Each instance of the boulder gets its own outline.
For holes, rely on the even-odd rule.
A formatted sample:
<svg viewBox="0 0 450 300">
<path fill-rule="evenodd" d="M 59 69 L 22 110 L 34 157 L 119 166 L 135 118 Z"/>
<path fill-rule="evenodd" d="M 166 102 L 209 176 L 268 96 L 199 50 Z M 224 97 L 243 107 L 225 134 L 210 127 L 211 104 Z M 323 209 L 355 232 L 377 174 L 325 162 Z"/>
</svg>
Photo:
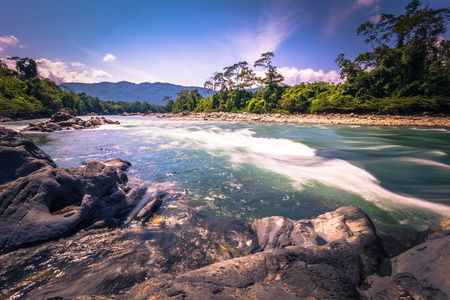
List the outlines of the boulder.
<svg viewBox="0 0 450 300">
<path fill-rule="evenodd" d="M 450 235 L 448 235 L 448 226 L 450 219 L 447 219 L 438 224 L 432 226 L 427 230 L 419 234 L 419 238 L 420 244 L 397 256 L 390 259 L 390 266 L 392 275 L 388 277 L 380 277 L 378 273 L 366 278 L 364 284 L 366 289 L 365 293 L 367 297 L 377 299 L 448 299 L 450 292 L 450 280 L 448 274 L 450 267 Z"/>
<path fill-rule="evenodd" d="M 73 118 L 73 116 L 69 114 L 68 113 L 63 111 L 59 111 L 51 116 L 50 122 L 54 123 L 63 122 L 61 121 L 66 121 Z"/>
<path fill-rule="evenodd" d="M 372 223 L 362 210 L 356 207 L 343 207 L 333 212 L 324 214 L 312 220 L 293 221 L 282 217 L 273 217 L 256 220 L 251 227 L 258 237 L 261 252 L 242 257 L 227 260 L 179 275 L 167 275 L 150 279 L 132 289 L 127 299 L 146 299 L 150 297 L 160 298 L 177 297 L 191 299 L 294 299 L 302 298 L 321 299 L 359 299 L 364 297 L 356 288 L 361 282 L 367 272 L 378 269 L 376 263 L 382 255 L 382 247 L 378 240 Z M 369 260 L 368 255 L 374 256 Z"/>
<path fill-rule="evenodd" d="M 379 262 L 383 254 L 383 249 L 377 237 L 375 228 L 372 222 L 362 209 L 354 206 L 342 207 L 332 212 L 328 212 L 311 220 L 302 220 L 296 221 L 280 217 L 270 217 L 257 220 L 252 224 L 252 229 L 257 233 L 260 247 L 263 250 L 288 246 L 310 247 L 330 244 L 331 242 L 339 240 L 345 240 L 359 256 L 363 265 L 363 276 L 367 276 L 377 271 Z"/>
<path fill-rule="evenodd" d="M 26 176 L 44 167 L 56 168 L 56 165 L 50 157 L 37 147 L 31 139 L 27 138 L 21 134 L 12 130 L 0 127 L 0 185 L 16 179 L 22 177 Z"/>
<path fill-rule="evenodd" d="M 91 225 L 101 220 L 105 220 L 105 227 L 112 223 L 111 218 L 118 220 L 125 216 L 131 209 L 127 203 L 126 194 L 123 188 L 127 178 L 119 175 L 125 171 L 106 165 L 98 161 L 91 161 L 81 168 L 67 168 L 44 167 L 26 177 L 15 180 L 0 192 L 0 225 L 2 229 L 0 233 L 0 250 L 9 251 L 19 248 L 33 245 L 64 236 Z"/>
</svg>

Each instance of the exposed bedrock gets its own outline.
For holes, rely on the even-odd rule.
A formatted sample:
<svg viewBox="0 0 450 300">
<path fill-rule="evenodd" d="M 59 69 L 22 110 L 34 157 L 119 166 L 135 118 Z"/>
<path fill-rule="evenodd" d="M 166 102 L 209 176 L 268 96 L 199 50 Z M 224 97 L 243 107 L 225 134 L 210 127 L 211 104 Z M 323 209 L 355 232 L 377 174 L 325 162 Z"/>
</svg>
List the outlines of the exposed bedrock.
<svg viewBox="0 0 450 300">
<path fill-rule="evenodd" d="M 324 214 L 313 220 L 295 221 L 280 217 L 273 217 L 256 220 L 252 227 L 257 235 L 262 252 L 221 262 L 177 276 L 166 275 L 161 277 L 153 278 L 134 288 L 129 295 L 129 299 L 145 299 L 149 297 L 164 298 L 176 296 L 192 299 L 275 299 L 291 299 L 305 297 L 314 297 L 318 299 L 358 299 L 363 297 L 356 288 L 368 272 L 372 273 L 376 271 L 382 254 L 382 248 L 377 238 L 373 224 L 361 209 L 354 207 L 343 207 L 333 212 Z"/>
<path fill-rule="evenodd" d="M 139 199 L 127 200 L 126 194 L 131 190 L 126 186 L 127 178 L 125 171 L 131 166 L 129 162 L 119 159 L 111 159 L 101 162 L 93 160 L 87 161 L 85 166 L 77 168 L 58 168 L 48 156 L 35 146 L 33 142 L 22 135 L 0 127 L 1 140 L 0 145 L 1 160 L 7 160 L 2 167 L 1 179 L 3 183 L 0 192 L 0 251 L 5 252 L 27 246 L 33 245 L 70 234 L 79 229 L 88 227 L 98 222 L 104 222 L 104 225 L 98 223 L 96 227 L 116 224 L 126 215 Z"/>
<path fill-rule="evenodd" d="M 33 141 L 19 133 L 12 130 L 0 127 L 0 185 L 18 178 L 26 176 L 43 167 L 56 167 L 56 165 L 51 158 L 35 145 Z"/>
</svg>

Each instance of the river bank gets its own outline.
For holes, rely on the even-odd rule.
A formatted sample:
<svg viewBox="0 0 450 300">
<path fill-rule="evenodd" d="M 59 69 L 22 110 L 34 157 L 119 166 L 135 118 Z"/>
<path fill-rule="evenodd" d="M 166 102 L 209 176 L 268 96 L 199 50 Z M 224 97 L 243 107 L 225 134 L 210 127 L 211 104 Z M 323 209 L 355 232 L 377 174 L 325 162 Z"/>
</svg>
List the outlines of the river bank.
<svg viewBox="0 0 450 300">
<path fill-rule="evenodd" d="M 207 113 L 191 113 L 186 111 L 176 114 L 164 114 L 160 113 L 144 114 L 124 114 L 131 115 L 165 118 L 179 120 L 195 120 L 218 121 L 256 122 L 273 122 L 288 123 L 311 124 L 340 125 L 364 125 L 387 126 L 415 126 L 438 127 L 450 128 L 450 116 L 444 115 L 416 115 L 412 116 L 394 115 L 358 114 L 351 113 L 349 114 L 339 114 L 335 113 L 327 114 L 298 114 L 294 115 L 282 114 L 262 114 L 240 113 L 219 112 Z"/>
</svg>

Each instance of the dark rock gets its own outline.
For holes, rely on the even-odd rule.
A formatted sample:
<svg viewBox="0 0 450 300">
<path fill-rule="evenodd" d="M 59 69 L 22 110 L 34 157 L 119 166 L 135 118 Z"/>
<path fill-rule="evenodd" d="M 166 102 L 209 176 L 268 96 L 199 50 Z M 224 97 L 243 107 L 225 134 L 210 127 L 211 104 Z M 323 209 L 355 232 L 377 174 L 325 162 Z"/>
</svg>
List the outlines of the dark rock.
<svg viewBox="0 0 450 300">
<path fill-rule="evenodd" d="M 60 111 L 51 116 L 51 118 L 50 122 L 55 123 L 59 122 L 66 121 L 73 118 L 73 116 L 69 114 L 68 113 L 63 111 Z"/>
<path fill-rule="evenodd" d="M 386 300 L 393 299 L 391 300 L 404 299 L 418 299 L 416 300 L 425 299 L 430 299 L 443 300 L 448 299 L 447 295 L 438 289 L 428 288 L 424 288 L 421 284 L 412 274 L 408 273 L 400 273 L 395 276 L 393 280 L 387 284 L 380 290 L 374 295 L 372 299 L 378 300 L 379 299 Z"/>
<path fill-rule="evenodd" d="M 283 270 L 281 277 L 283 283 L 289 291 L 291 293 L 299 297 L 313 297 L 317 299 L 360 299 L 361 297 L 355 286 L 344 273 L 329 265 L 325 264 L 317 264 L 309 265 L 301 261 L 291 264 Z"/>
<path fill-rule="evenodd" d="M 382 277 L 391 276 L 392 272 L 392 270 L 391 261 L 387 258 L 385 258 L 381 260 L 379 266 L 378 275 Z"/>
<path fill-rule="evenodd" d="M 79 229 L 88 227 L 98 222 L 94 227 L 112 227 L 131 210 L 139 195 L 133 195 L 133 203 L 126 200 L 126 193 L 131 190 L 126 186 L 127 178 L 125 172 L 131 165 L 128 161 L 117 159 L 108 159 L 104 163 L 94 160 L 87 161 L 85 166 L 78 168 L 58 168 L 53 161 L 30 140 L 19 133 L 0 127 L 0 162 L 2 166 L 0 173 L 0 183 L 7 183 L 0 191 L 0 251 L 10 251 L 20 247 L 30 246 L 70 234 Z M 52 126 L 57 124 L 48 123 Z"/>
<path fill-rule="evenodd" d="M 450 218 L 449 218 L 431 226 L 426 230 L 419 233 L 416 239 L 415 243 L 416 245 L 435 239 L 441 238 L 450 235 Z"/>
<path fill-rule="evenodd" d="M 26 138 L 21 134 L 12 130 L 7 129 L 0 126 L 0 184 L 4 184 L 17 178 L 26 176 L 44 167 L 56 168 L 56 165 L 52 159 L 36 146 L 31 139 Z"/>
<path fill-rule="evenodd" d="M 324 214 L 313 220 L 294 221 L 280 217 L 265 218 L 254 222 L 252 227 L 259 239 L 260 248 L 263 252 L 224 261 L 176 276 L 151 279 L 132 289 L 128 299 L 142 299 L 148 297 L 165 298 L 174 291 L 182 291 L 181 295 L 188 299 L 214 299 L 220 296 L 226 299 L 240 298 L 275 299 L 313 298 L 320 299 L 358 299 L 363 298 L 356 288 L 362 280 L 367 271 L 379 266 L 368 259 L 363 249 L 368 249 L 373 256 L 372 260 L 378 260 L 382 250 L 370 219 L 357 207 L 343 207 L 333 212 Z M 317 240 L 319 235 L 326 245 L 318 245 Z"/>
<path fill-rule="evenodd" d="M 95 128 L 101 125 L 108 124 L 121 124 L 117 121 L 113 121 L 109 119 L 102 117 L 91 117 L 91 119 L 84 121 L 81 119 L 71 115 L 65 112 L 59 112 L 51 116 L 51 120 L 46 123 L 39 122 L 34 124 L 30 124 L 29 126 L 24 129 L 24 131 L 31 131 L 52 132 L 62 130 L 77 130 L 89 128 Z"/>
</svg>

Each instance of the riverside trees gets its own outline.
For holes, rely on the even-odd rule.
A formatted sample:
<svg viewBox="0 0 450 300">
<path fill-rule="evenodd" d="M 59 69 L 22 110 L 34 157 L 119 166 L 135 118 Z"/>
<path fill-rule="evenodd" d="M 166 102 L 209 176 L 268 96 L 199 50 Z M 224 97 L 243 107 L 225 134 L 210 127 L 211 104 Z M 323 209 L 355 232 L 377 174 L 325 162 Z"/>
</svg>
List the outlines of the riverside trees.
<svg viewBox="0 0 450 300">
<path fill-rule="evenodd" d="M 365 37 L 365 42 L 371 45 L 373 51 L 360 54 L 353 60 L 347 59 L 344 54 L 339 54 L 336 60 L 343 82 L 336 84 L 327 82 L 311 83 L 302 83 L 292 87 L 283 85 L 283 77 L 272 63 L 273 52 L 263 53 L 260 59 L 255 62 L 254 67 L 263 68 L 265 77 L 258 77 L 253 70 L 249 69 L 247 62 L 241 62 L 224 68 L 224 72 L 214 74 L 204 85 L 213 92 L 212 96 L 200 100 L 193 111 L 222 111 L 266 113 L 273 112 L 291 113 L 308 112 L 314 113 L 327 112 L 364 112 L 389 113 L 450 112 L 450 42 L 445 37 L 450 14 L 449 8 L 433 9 L 428 6 L 422 7 L 421 1 L 413 0 L 405 7 L 406 11 L 403 15 L 382 14 L 378 23 L 366 22 L 357 29 L 357 34 Z M 261 88 L 249 90 L 256 87 Z"/>
<path fill-rule="evenodd" d="M 131 103 L 120 101 L 116 102 L 108 101 L 103 101 L 95 97 L 90 96 L 84 93 L 77 94 L 72 90 L 66 87 L 58 85 L 54 82 L 48 79 L 40 77 L 38 73 L 38 63 L 32 59 L 14 57 L 10 59 L 16 62 L 16 70 L 9 69 L 7 65 L 0 60 L 0 116 L 17 117 L 49 115 L 59 110 L 65 110 L 73 114 L 86 114 L 92 112 L 98 114 L 114 114 L 126 112 L 130 113 L 137 112 L 166 112 L 171 110 L 173 104 L 172 100 L 165 105 L 160 106 L 150 104 L 146 102 L 137 102 Z"/>
</svg>

